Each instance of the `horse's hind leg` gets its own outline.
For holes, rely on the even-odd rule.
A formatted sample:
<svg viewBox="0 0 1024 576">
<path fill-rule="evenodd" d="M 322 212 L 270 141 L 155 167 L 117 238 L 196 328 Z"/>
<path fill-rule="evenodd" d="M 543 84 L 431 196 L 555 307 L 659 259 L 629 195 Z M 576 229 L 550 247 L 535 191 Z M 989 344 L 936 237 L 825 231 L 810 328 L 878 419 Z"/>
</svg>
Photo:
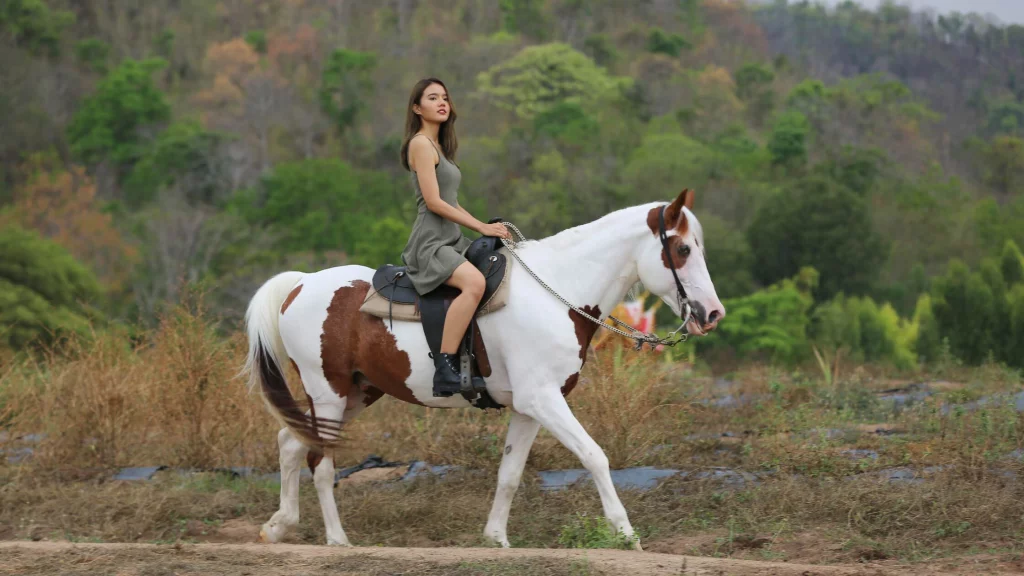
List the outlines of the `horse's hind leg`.
<svg viewBox="0 0 1024 576">
<path fill-rule="evenodd" d="M 298 524 L 299 518 L 299 508 L 298 495 L 301 466 L 309 450 L 287 427 L 278 432 L 281 484 L 279 510 L 264 524 L 260 532 L 260 536 L 263 541 L 274 543 L 280 542 L 286 535 L 289 530 Z"/>
</svg>

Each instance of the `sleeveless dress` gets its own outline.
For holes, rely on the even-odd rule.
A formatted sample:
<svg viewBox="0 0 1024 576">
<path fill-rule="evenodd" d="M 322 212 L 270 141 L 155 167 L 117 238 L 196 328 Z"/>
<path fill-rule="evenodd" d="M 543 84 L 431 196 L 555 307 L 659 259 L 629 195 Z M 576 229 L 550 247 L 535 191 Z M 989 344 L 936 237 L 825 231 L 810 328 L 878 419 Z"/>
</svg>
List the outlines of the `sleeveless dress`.
<svg viewBox="0 0 1024 576">
<path fill-rule="evenodd" d="M 408 276 L 417 292 L 422 295 L 432 291 L 444 283 L 461 264 L 467 261 L 463 255 L 472 242 L 463 235 L 459 225 L 429 210 L 423 197 L 415 171 L 413 171 L 412 178 L 417 201 L 417 216 L 401 258 L 407 267 Z M 435 169 L 441 199 L 453 207 L 457 207 L 458 189 L 461 179 L 461 172 L 455 164 L 449 161 L 431 139 L 440 159 Z"/>
</svg>

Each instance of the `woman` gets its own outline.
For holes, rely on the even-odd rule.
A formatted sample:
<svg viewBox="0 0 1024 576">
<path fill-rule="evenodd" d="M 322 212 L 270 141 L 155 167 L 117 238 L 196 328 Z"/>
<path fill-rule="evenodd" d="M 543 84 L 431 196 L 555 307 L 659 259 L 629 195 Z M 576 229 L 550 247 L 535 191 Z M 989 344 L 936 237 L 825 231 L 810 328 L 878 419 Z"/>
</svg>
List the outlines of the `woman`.
<svg viewBox="0 0 1024 576">
<path fill-rule="evenodd" d="M 432 77 L 418 81 L 412 91 L 407 109 L 406 134 L 401 150 L 401 165 L 414 174 L 413 182 L 417 200 L 418 214 L 402 257 L 408 269 L 408 276 L 419 294 L 425 294 L 446 283 L 462 292 L 450 305 L 444 326 L 440 354 L 435 358 L 434 397 L 448 397 L 460 391 L 460 377 L 458 367 L 458 347 L 482 297 L 485 287 L 484 276 L 462 256 L 471 241 L 461 233 L 460 225 L 486 236 L 510 237 L 508 230 L 501 224 L 487 224 L 476 219 L 459 205 L 457 196 L 462 173 L 453 161 L 458 146 L 454 128 L 456 114 L 443 82 Z"/>
</svg>

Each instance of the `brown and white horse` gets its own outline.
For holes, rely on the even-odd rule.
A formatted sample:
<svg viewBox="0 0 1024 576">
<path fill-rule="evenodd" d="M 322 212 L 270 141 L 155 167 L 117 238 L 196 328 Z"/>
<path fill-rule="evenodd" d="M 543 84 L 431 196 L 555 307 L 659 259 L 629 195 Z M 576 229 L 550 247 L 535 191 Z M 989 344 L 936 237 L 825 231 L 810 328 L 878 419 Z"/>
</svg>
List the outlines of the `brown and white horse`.
<svg viewBox="0 0 1024 576">
<path fill-rule="evenodd" d="M 334 461 L 320 446 L 337 438 L 337 429 L 386 394 L 406 402 L 441 408 L 470 407 L 462 397 L 436 398 L 431 394 L 434 368 L 420 324 L 395 320 L 392 328 L 382 319 L 359 312 L 375 270 L 349 264 L 312 273 L 284 272 L 267 281 L 251 299 L 246 317 L 250 349 L 246 365 L 250 387 L 258 385 L 267 406 L 285 426 L 278 434 L 281 474 L 280 508 L 260 530 L 263 540 L 278 543 L 299 520 L 298 491 L 301 465 L 308 460 L 324 518 L 328 545 L 350 545 L 339 519 L 333 492 Z M 505 526 L 530 448 L 542 425 L 574 454 L 592 475 L 602 501 L 604 514 L 614 529 L 633 539 L 634 531 L 613 486 L 606 455 L 575 418 L 564 398 L 575 386 L 596 325 L 564 306 L 513 261 L 507 306 L 479 318 L 480 331 L 486 343 L 492 374 L 486 380 L 489 394 L 512 411 L 494 502 L 483 533 L 497 544 L 509 547 Z M 594 316 L 603 318 L 638 280 L 679 315 L 677 276 L 693 308 L 686 323 L 689 334 L 704 335 L 726 315 L 706 267 L 702 228 L 691 211 L 693 193 L 685 190 L 671 204 L 655 203 L 623 209 L 540 241 L 520 242 L 515 249 L 526 264 L 563 297 Z M 301 409 L 286 386 L 282 367 L 287 360 L 297 369 L 311 409 Z M 659 238 L 659 214 L 665 206 L 666 242 Z"/>
</svg>

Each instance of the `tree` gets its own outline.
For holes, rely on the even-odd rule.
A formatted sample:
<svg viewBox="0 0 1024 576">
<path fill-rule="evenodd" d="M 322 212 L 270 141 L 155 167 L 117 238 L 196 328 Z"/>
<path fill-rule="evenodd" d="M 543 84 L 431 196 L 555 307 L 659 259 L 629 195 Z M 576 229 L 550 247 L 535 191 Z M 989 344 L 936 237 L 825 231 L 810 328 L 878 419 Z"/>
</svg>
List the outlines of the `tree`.
<svg viewBox="0 0 1024 576">
<path fill-rule="evenodd" d="M 500 0 L 499 4 L 501 12 L 503 29 L 512 34 L 522 34 L 540 42 L 546 41 L 551 32 L 551 21 L 544 8 L 544 0 Z"/>
<path fill-rule="evenodd" d="M 775 94 L 772 90 L 772 84 L 775 78 L 774 72 L 767 66 L 755 63 L 748 63 L 735 72 L 736 95 L 745 103 L 754 123 L 760 126 L 775 105 Z"/>
<path fill-rule="evenodd" d="M 0 213 L 0 226 L 5 227 L 20 224 L 37 232 L 68 250 L 74 258 L 86 264 L 96 272 L 107 288 L 114 292 L 120 291 L 127 282 L 132 266 L 137 261 L 137 251 L 115 226 L 112 215 L 104 210 L 96 198 L 96 187 L 92 179 L 79 167 L 72 167 L 77 174 L 46 166 L 32 166 L 35 173 L 25 184 L 14 191 L 13 204 L 5 211 Z"/>
<path fill-rule="evenodd" d="M 791 170 L 803 167 L 806 163 L 808 142 L 810 131 L 810 124 L 807 119 L 802 113 L 790 110 L 781 114 L 775 120 L 767 147 L 771 155 L 773 165 L 779 166 Z"/>
<path fill-rule="evenodd" d="M 41 0 L 6 0 L 0 7 L 0 35 L 10 37 L 16 45 L 28 50 L 31 54 L 41 54 L 53 58 L 60 54 L 61 35 L 64 29 L 75 22 L 75 18 L 73 12 L 52 10 Z"/>
<path fill-rule="evenodd" d="M 622 197 L 630 204 L 659 200 L 669 197 L 676 191 L 687 187 L 697 189 L 703 188 L 710 181 L 717 160 L 713 151 L 699 142 L 678 133 L 652 134 L 645 137 L 640 147 L 634 150 L 622 172 Z"/>
<path fill-rule="evenodd" d="M 962 261 L 955 260 L 950 263 L 946 275 L 936 280 L 934 288 L 932 309 L 941 337 L 949 342 L 951 352 L 967 363 L 977 365 L 984 361 L 994 349 L 991 328 L 996 322 L 995 299 L 991 289 L 979 274 L 972 274 Z"/>
<path fill-rule="evenodd" d="M 333 120 L 338 133 L 343 136 L 355 125 L 360 115 L 366 108 L 372 96 L 373 84 L 371 73 L 376 68 L 376 57 L 373 53 L 339 49 L 331 54 L 322 72 L 319 96 L 322 111 Z"/>
<path fill-rule="evenodd" d="M 89 327 L 88 317 L 100 293 L 99 283 L 89 270 L 73 258 L 69 252 L 59 245 L 17 225 L 0 226 L 0 345 L 17 350 L 33 345 L 50 345 L 66 334 L 83 332 Z"/>
<path fill-rule="evenodd" d="M 820 300 L 826 299 L 841 291 L 852 295 L 866 293 L 875 281 L 887 256 L 886 245 L 873 229 L 866 202 L 848 189 L 828 179 L 810 175 L 785 188 L 762 205 L 746 234 L 754 253 L 754 273 L 759 282 L 768 285 L 793 275 L 803 266 L 812 266 L 820 272 L 821 278 L 815 297 Z"/>
<path fill-rule="evenodd" d="M 263 179 L 258 189 L 247 192 L 237 199 L 241 210 L 252 223 L 264 225 L 279 236 L 277 244 L 283 251 L 296 252 L 305 251 L 322 252 L 333 250 L 353 251 L 364 230 L 380 213 L 380 202 L 387 202 L 386 198 L 372 198 L 363 188 L 364 178 L 345 162 L 332 159 L 315 159 L 280 164 Z"/>
<path fill-rule="evenodd" d="M 1012 287 L 1016 284 L 1024 284 L 1024 255 L 1012 240 L 1007 240 L 1003 248 L 1000 261 L 1000 271 L 1003 279 L 1008 287 Z"/>
<path fill-rule="evenodd" d="M 566 103 L 577 103 L 583 106 L 599 101 L 617 88 L 625 87 L 623 83 L 611 77 L 588 57 L 565 44 L 555 43 L 527 47 L 512 58 L 495 66 L 480 74 L 477 80 L 479 92 L 492 100 L 498 108 L 514 112 L 517 117 L 527 119 L 555 105 Z"/>
<path fill-rule="evenodd" d="M 165 67 L 166 61 L 158 59 L 138 61 L 128 59 L 124 61 L 99 83 L 95 93 L 85 98 L 79 111 L 75 114 L 68 128 L 68 134 L 72 149 L 76 156 L 88 164 L 95 165 L 104 161 L 110 161 L 122 167 L 130 165 L 140 157 L 148 143 L 145 131 L 155 132 L 157 125 L 169 119 L 171 110 L 164 93 L 155 86 L 152 79 L 152 73 Z"/>
<path fill-rule="evenodd" d="M 136 208 L 153 200 L 161 189 L 176 187 L 180 189 L 190 203 L 213 203 L 226 192 L 228 188 L 225 161 L 219 149 L 224 137 L 219 134 L 205 130 L 197 121 L 184 121 L 172 124 L 158 136 L 156 140 L 133 167 L 125 182 L 125 198 L 130 206 Z"/>
<path fill-rule="evenodd" d="M 986 169 L 986 182 L 1006 197 L 1010 195 L 1019 193 L 1024 184 L 1024 139 L 1012 136 L 997 136 L 986 149 L 984 155 L 984 161 Z"/>
</svg>

